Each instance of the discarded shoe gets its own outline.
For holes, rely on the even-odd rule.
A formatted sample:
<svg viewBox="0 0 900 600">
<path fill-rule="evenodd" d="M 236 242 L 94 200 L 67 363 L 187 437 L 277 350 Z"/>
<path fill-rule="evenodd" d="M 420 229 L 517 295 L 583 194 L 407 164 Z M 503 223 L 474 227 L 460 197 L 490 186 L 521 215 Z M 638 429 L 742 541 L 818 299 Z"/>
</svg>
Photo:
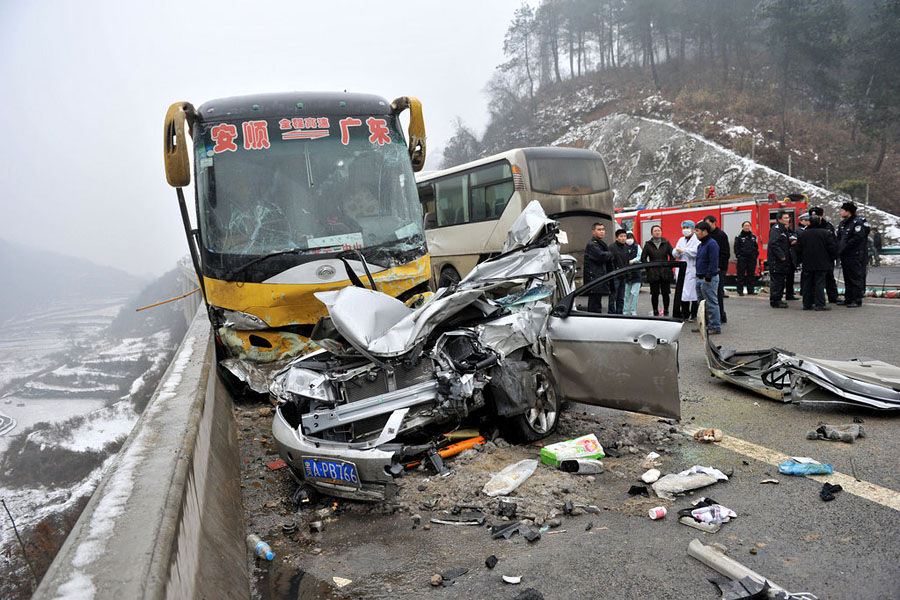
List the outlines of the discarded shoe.
<svg viewBox="0 0 900 600">
<path fill-rule="evenodd" d="M 814 430 L 809 431 L 806 435 L 807 439 L 815 440 L 816 439 L 838 441 L 846 443 L 853 443 L 856 438 L 862 438 L 866 437 L 865 431 L 861 425 L 857 424 L 846 424 L 839 426 L 835 426 L 822 423 Z"/>
<path fill-rule="evenodd" d="M 831 501 L 835 499 L 834 493 L 837 492 L 842 491 L 842 486 L 838 484 L 837 485 L 833 485 L 827 482 L 825 482 L 820 492 L 820 496 L 824 502 Z"/>
</svg>

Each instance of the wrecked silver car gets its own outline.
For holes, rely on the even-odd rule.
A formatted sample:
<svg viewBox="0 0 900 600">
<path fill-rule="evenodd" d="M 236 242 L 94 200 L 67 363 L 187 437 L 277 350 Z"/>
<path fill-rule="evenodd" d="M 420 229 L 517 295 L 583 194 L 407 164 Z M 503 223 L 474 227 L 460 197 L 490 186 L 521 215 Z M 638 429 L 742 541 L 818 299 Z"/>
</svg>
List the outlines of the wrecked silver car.
<svg viewBox="0 0 900 600">
<path fill-rule="evenodd" d="M 391 483 L 409 463 L 429 453 L 438 434 L 454 429 L 470 416 L 489 415 L 509 439 L 536 440 L 554 432 L 563 399 L 676 418 L 680 416 L 677 357 L 681 322 L 669 318 L 595 314 L 582 311 L 578 298 L 596 286 L 627 271 L 662 266 L 679 269 L 676 297 L 680 295 L 685 263 L 649 263 L 629 267 L 597 279 L 573 291 L 571 281 L 572 265 L 559 255 L 558 227 L 533 201 L 520 216 L 509 233 L 504 253 L 480 264 L 454 287 L 440 289 L 422 306 L 414 310 L 390 296 L 368 288 L 354 287 L 315 294 L 328 307 L 329 317 L 321 320 L 311 336 L 323 349 L 298 359 L 273 377 L 269 390 L 277 406 L 272 429 L 279 452 L 297 477 L 331 495 L 362 499 L 382 499 L 392 494 Z"/>
</svg>

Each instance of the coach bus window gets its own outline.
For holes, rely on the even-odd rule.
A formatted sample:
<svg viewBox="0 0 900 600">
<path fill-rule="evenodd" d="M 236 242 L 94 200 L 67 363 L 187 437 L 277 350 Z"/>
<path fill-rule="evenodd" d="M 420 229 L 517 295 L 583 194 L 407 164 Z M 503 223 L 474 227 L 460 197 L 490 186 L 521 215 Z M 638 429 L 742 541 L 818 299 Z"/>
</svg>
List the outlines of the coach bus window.
<svg viewBox="0 0 900 600">
<path fill-rule="evenodd" d="M 492 220 L 500 217 L 514 191 L 514 186 L 510 167 L 507 162 L 483 167 L 470 172 L 470 182 L 472 199 L 472 221 Z"/>
<path fill-rule="evenodd" d="M 464 223 L 469 220 L 467 185 L 467 175 L 462 175 L 445 179 L 435 183 L 435 192 L 437 215 L 437 226 L 441 227 Z"/>
</svg>

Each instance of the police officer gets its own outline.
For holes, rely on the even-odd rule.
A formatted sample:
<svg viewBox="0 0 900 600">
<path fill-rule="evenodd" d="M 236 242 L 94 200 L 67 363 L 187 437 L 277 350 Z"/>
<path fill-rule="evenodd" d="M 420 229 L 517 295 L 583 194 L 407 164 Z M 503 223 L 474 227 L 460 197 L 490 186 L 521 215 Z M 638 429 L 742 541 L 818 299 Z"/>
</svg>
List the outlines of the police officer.
<svg viewBox="0 0 900 600">
<path fill-rule="evenodd" d="M 809 283 L 808 276 L 810 271 L 802 267 L 802 258 L 799 244 L 799 240 L 803 232 L 807 230 L 810 225 L 811 213 L 805 212 L 798 217 L 798 225 L 796 232 L 797 244 L 792 245 L 791 250 L 792 260 L 795 266 L 801 268 L 800 281 L 801 299 L 805 300 L 805 289 Z"/>
<path fill-rule="evenodd" d="M 770 230 L 768 248 L 768 265 L 770 276 L 770 307 L 775 308 L 788 308 L 788 304 L 782 300 L 789 272 L 793 269 L 790 256 L 790 238 L 791 234 L 788 228 L 790 221 L 790 214 L 782 209 L 777 214 L 775 223 Z"/>
<path fill-rule="evenodd" d="M 592 238 L 585 248 L 583 278 L 585 284 L 607 273 L 612 255 L 604 239 L 605 235 L 605 226 L 598 222 L 592 225 Z M 610 293 L 609 283 L 605 282 L 590 290 L 588 294 L 588 312 L 601 313 L 603 296 Z"/>
<path fill-rule="evenodd" d="M 845 286 L 845 306 L 853 308 L 861 306 L 862 299 L 865 289 L 867 249 L 867 240 L 870 228 L 866 220 L 862 217 L 856 215 L 857 207 L 854 202 L 844 202 L 840 210 L 842 220 L 837 229 L 838 251 L 842 266 Z"/>
<path fill-rule="evenodd" d="M 819 215 L 810 215 L 809 224 L 798 236 L 797 252 L 802 263 L 801 282 L 803 309 L 821 311 L 830 309 L 826 306 L 825 281 L 827 272 L 833 272 L 834 260 L 837 255 L 837 239 L 823 225 Z"/>
<path fill-rule="evenodd" d="M 737 293 L 741 296 L 745 295 L 742 289 L 746 288 L 749 295 L 755 295 L 754 278 L 759 251 L 758 237 L 751 231 L 751 221 L 743 221 L 741 232 L 734 239 L 734 251 L 737 261 Z"/>
<path fill-rule="evenodd" d="M 844 303 L 840 301 L 836 282 L 833 269 L 826 273 L 826 295 L 829 303 L 836 304 Z M 817 215 L 820 219 L 822 226 L 832 234 L 836 236 L 834 225 L 824 218 L 824 209 L 821 207 L 813 207 L 809 209 L 810 216 Z"/>
</svg>

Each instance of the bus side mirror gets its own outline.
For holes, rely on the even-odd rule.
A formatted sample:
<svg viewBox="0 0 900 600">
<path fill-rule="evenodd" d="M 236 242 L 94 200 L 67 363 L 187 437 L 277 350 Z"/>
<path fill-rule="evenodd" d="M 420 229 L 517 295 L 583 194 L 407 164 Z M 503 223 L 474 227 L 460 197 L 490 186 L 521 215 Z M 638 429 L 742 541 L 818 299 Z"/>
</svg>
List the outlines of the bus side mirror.
<svg viewBox="0 0 900 600">
<path fill-rule="evenodd" d="M 184 130 L 185 121 L 187 121 L 190 134 L 197 115 L 194 108 L 189 102 L 176 102 L 171 105 L 166 114 L 164 126 L 164 160 L 167 182 L 174 187 L 183 187 L 190 184 L 190 174 L 189 149 L 185 139 Z"/>
<path fill-rule="evenodd" d="M 434 229 L 437 225 L 436 213 L 432 212 L 426 212 L 424 216 L 423 229 L 427 230 Z"/>
<path fill-rule="evenodd" d="M 408 129 L 409 145 L 409 154 L 414 172 L 420 172 L 424 166 L 426 157 L 426 139 L 424 122 L 421 103 L 417 98 L 409 96 L 405 96 L 395 99 L 391 104 L 391 108 L 394 114 L 399 115 L 403 110 L 410 109 L 410 120 Z"/>
</svg>

